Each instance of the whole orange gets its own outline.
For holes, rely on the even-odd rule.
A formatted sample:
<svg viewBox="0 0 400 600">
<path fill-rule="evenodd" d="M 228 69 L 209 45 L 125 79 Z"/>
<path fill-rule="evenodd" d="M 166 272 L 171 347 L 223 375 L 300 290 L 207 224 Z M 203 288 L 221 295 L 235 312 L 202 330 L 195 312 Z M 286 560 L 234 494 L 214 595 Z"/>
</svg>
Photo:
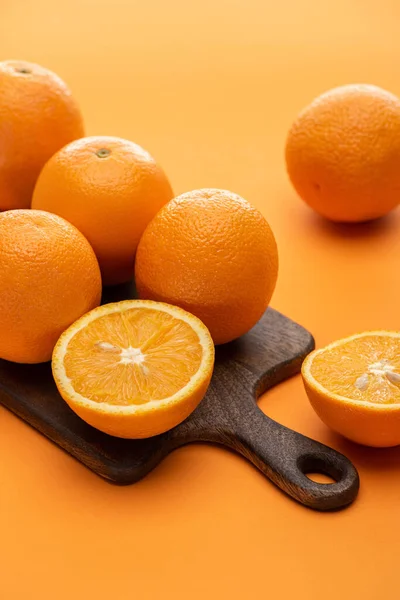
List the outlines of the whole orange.
<svg viewBox="0 0 400 600">
<path fill-rule="evenodd" d="M 301 112 L 289 131 L 286 147 L 286 159 L 289 176 L 297 192 L 308 205 L 324 217 L 339 222 L 361 222 L 384 216 L 400 203 L 400 100 L 394 95 L 373 85 L 353 85 L 336 88 L 320 96 Z"/>
<path fill-rule="evenodd" d="M 156 216 L 147 227 L 138 246 L 135 269 L 137 290 L 141 298 L 161 301 L 180 306 L 200 318 L 208 328 L 216 344 L 228 342 L 244 334 L 259 320 L 269 303 L 276 284 L 278 269 L 278 255 L 274 235 L 262 214 L 241 197 L 228 191 L 213 189 L 203 189 L 186 193 L 169 202 Z"/>
<path fill-rule="evenodd" d="M 37 363 L 50 360 L 54 346 L 62 332 L 78 318 L 99 304 L 101 296 L 101 279 L 99 267 L 94 252 L 85 237 L 72 225 L 60 217 L 44 212 L 24 209 L 2 212 L 0 218 L 0 358 L 21 363 Z"/>
<path fill-rule="evenodd" d="M 132 279 L 134 271 L 134 258 L 138 242 L 146 226 L 161 207 L 174 196 L 167 177 L 149 153 L 133 142 L 115 137 L 87 137 L 69 144 L 53 156 L 45 166 L 39 178 L 33 195 L 32 208 L 50 211 L 63 217 L 75 225 L 89 240 L 97 256 L 105 285 L 122 283 Z"/>
<path fill-rule="evenodd" d="M 35 183 L 40 171 L 47 160 L 58 150 L 67 143 L 84 135 L 84 130 L 81 113 L 66 84 L 54 73 L 38 65 L 21 61 L 5 61 L 0 64 L 0 211 L 17 208 L 29 208 Z"/>
</svg>

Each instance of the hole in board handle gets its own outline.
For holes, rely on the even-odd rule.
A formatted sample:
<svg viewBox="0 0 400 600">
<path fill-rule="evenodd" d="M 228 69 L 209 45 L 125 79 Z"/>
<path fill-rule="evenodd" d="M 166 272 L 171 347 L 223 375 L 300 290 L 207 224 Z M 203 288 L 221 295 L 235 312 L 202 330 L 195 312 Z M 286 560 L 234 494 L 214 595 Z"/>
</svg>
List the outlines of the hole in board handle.
<svg viewBox="0 0 400 600">
<path fill-rule="evenodd" d="M 332 477 L 323 473 L 313 472 L 309 472 L 311 473 L 305 473 L 306 477 L 312 481 L 321 484 L 331 484 L 336 483 L 335 479 Z"/>
</svg>

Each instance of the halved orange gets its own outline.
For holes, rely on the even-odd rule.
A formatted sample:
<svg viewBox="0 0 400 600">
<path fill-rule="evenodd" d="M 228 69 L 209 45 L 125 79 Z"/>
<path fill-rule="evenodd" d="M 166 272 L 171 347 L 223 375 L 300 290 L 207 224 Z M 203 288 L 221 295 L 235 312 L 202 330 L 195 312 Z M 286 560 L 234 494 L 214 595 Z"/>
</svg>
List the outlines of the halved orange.
<svg viewBox="0 0 400 600">
<path fill-rule="evenodd" d="M 308 355 L 302 366 L 302 375 L 306 391 L 313 408 L 326 425 L 349 439 L 365 445 L 381 447 L 400 445 L 400 333 L 388 331 L 372 331 L 358 334 L 335 342 Z"/>
<path fill-rule="evenodd" d="M 96 428 L 111 435 L 126 438 L 144 438 L 162 433 L 182 422 L 196 407 L 205 395 L 211 378 L 214 361 L 214 346 L 208 329 L 198 318 L 179 308 L 167 304 L 148 301 L 128 300 L 99 307 L 86 314 L 64 332 L 55 346 L 52 365 L 54 379 L 61 395 L 73 410 L 85 421 Z"/>
</svg>

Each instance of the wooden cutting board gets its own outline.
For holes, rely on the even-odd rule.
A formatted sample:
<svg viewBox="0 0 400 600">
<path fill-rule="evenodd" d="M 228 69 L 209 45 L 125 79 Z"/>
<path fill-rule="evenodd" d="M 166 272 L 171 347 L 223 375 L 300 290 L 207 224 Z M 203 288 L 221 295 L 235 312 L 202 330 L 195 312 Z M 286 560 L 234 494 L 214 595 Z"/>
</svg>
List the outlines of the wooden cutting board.
<svg viewBox="0 0 400 600">
<path fill-rule="evenodd" d="M 358 473 L 348 459 L 334 450 L 289 429 L 268 418 L 257 406 L 256 398 L 273 386 L 299 372 L 303 358 L 314 348 L 314 340 L 306 330 L 273 309 L 268 309 L 258 324 L 249 333 L 239 340 L 217 348 L 214 374 L 206 397 L 187 420 L 172 430 L 159 436 L 143 440 L 125 440 L 111 437 L 92 428 L 73 413 L 59 395 L 52 378 L 50 364 L 34 365 L 20 365 L 0 360 L 0 402 L 5 406 L 103 478 L 119 484 L 131 484 L 142 478 L 173 450 L 185 444 L 196 442 L 209 442 L 219 444 L 244 456 L 282 490 L 301 503 L 314 509 L 325 510 L 341 508 L 351 503 L 357 495 L 359 484 Z M 125 286 L 106 290 L 103 302 L 109 302 L 133 297 L 133 288 Z M 318 471 L 331 476 L 337 483 L 323 484 L 312 481 L 305 474 Z"/>
</svg>

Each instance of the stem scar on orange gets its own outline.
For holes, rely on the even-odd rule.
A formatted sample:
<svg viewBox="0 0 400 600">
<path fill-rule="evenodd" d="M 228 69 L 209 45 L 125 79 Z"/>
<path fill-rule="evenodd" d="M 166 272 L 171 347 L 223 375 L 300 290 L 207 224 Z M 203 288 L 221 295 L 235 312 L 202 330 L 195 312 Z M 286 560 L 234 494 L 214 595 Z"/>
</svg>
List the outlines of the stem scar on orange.
<svg viewBox="0 0 400 600">
<path fill-rule="evenodd" d="M 55 74 L 39 65 L 23 61 L 5 61 L 0 63 L 0 191 L 0 210 L 30 207 L 34 186 L 41 169 L 49 158 L 66 144 L 84 135 L 82 116 L 78 107 L 65 83 Z"/>
<path fill-rule="evenodd" d="M 37 182 L 33 195 L 32 208 L 46 210 L 59 215 L 71 222 L 87 237 L 97 256 L 105 285 L 122 283 L 132 279 L 134 271 L 134 259 L 137 246 L 144 229 L 157 212 L 173 197 L 172 189 L 164 172 L 147 151 L 132 142 L 120 138 L 95 136 L 81 139 L 68 145 L 55 154 L 44 167 Z"/>
</svg>

